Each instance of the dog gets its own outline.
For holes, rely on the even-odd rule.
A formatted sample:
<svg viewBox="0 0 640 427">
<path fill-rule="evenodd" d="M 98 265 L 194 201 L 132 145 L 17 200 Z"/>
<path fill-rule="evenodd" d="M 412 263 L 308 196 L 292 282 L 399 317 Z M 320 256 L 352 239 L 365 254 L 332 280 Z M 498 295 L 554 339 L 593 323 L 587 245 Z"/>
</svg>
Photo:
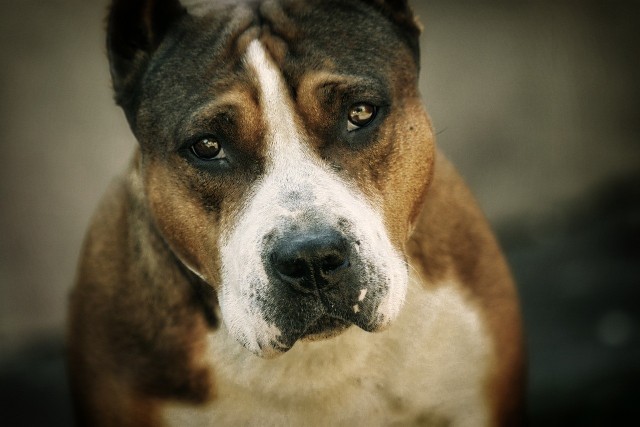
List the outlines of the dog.
<svg viewBox="0 0 640 427">
<path fill-rule="evenodd" d="M 115 96 L 138 142 L 130 167 L 112 186 L 98 208 L 87 234 L 69 304 L 68 361 L 77 424 L 90 426 L 361 425 L 508 426 L 522 423 L 523 359 L 521 324 L 517 294 L 500 248 L 462 179 L 435 146 L 433 129 L 418 92 L 420 25 L 406 0 L 269 0 L 265 1 L 165 0 L 114 0 L 109 11 L 107 45 Z"/>
</svg>

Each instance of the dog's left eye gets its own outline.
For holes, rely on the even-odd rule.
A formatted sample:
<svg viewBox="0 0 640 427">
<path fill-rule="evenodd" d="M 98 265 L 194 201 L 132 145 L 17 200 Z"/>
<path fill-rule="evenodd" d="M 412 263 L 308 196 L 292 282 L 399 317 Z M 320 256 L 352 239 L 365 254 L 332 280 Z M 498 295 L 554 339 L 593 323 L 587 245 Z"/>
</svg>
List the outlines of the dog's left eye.
<svg viewBox="0 0 640 427">
<path fill-rule="evenodd" d="M 375 118 L 377 113 L 377 107 L 371 104 L 367 103 L 358 103 L 351 107 L 348 113 L 348 117 L 347 130 L 351 132 L 366 126 L 372 122 Z"/>
<path fill-rule="evenodd" d="M 223 149 L 221 145 L 215 138 L 211 137 L 203 137 L 196 141 L 190 148 L 193 154 L 200 159 L 205 161 L 224 159 L 226 156 Z"/>
</svg>

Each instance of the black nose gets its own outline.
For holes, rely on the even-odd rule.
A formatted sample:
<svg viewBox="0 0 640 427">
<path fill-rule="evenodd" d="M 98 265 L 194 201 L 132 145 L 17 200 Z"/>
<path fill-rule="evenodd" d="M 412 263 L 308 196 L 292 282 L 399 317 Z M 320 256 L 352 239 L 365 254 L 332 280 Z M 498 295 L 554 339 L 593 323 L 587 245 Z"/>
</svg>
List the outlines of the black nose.
<svg viewBox="0 0 640 427">
<path fill-rule="evenodd" d="M 338 283 L 349 266 L 349 249 L 347 241 L 341 234 L 333 230 L 324 230 L 315 232 L 295 233 L 284 236 L 276 243 L 270 257 L 270 262 L 276 275 L 283 281 L 299 291 L 307 293 L 329 287 Z"/>
</svg>

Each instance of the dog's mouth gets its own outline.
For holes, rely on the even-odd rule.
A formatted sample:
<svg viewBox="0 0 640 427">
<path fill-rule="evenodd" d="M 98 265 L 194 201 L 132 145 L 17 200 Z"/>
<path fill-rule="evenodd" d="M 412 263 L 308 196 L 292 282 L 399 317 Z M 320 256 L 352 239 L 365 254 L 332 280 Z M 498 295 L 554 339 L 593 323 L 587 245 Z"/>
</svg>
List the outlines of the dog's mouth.
<svg viewBox="0 0 640 427">
<path fill-rule="evenodd" d="M 350 322 L 327 315 L 323 315 L 308 326 L 299 339 L 301 341 L 313 341 L 326 339 L 335 337 L 343 332 L 351 326 Z"/>
</svg>

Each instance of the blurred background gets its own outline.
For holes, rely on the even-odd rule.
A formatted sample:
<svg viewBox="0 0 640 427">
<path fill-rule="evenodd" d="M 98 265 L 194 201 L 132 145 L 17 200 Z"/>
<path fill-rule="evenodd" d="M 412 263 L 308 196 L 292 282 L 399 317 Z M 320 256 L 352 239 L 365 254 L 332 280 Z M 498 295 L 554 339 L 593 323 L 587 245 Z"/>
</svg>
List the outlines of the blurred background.
<svg viewBox="0 0 640 427">
<path fill-rule="evenodd" d="M 529 410 L 532 425 L 617 425 L 637 413 L 640 372 L 640 74 L 640 50 L 636 31 L 640 23 L 640 1 L 552 0 L 433 0 L 412 2 L 425 27 L 422 48 L 422 93 L 438 132 L 438 142 L 466 178 L 498 233 L 519 285 L 525 320 L 530 365 Z M 89 218 L 111 178 L 125 167 L 135 143 L 123 115 L 112 101 L 103 34 L 106 0 L 0 0 L 0 349 L 0 418 L 4 426 L 71 425 L 63 358 L 63 340 L 66 297 L 74 276 L 79 249 Z"/>
</svg>

